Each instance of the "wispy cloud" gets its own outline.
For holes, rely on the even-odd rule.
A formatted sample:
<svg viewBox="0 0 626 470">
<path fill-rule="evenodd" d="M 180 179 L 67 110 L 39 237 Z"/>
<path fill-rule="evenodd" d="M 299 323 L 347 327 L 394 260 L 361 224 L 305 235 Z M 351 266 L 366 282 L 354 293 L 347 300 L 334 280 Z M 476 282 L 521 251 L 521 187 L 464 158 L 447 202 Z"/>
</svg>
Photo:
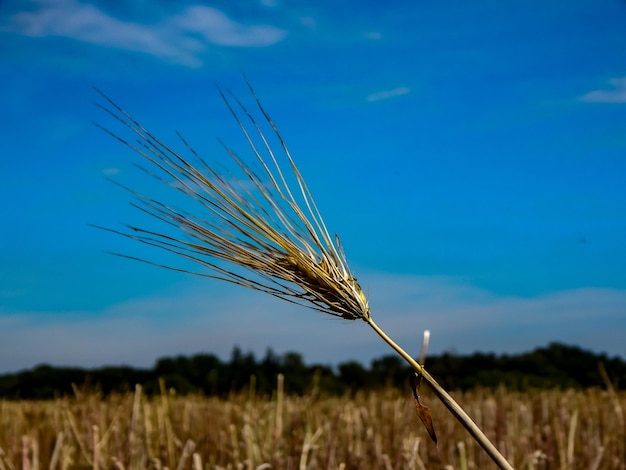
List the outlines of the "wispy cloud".
<svg viewBox="0 0 626 470">
<path fill-rule="evenodd" d="M 365 35 L 364 35 L 367 39 L 378 40 L 382 38 L 382 34 L 380 32 L 376 31 L 372 31 L 365 33 Z"/>
<path fill-rule="evenodd" d="M 234 344 L 261 356 L 268 346 L 280 353 L 291 350 L 301 352 L 307 361 L 332 362 L 356 359 L 367 363 L 371 358 L 392 353 L 363 322 L 342 321 L 252 292 L 201 280 L 194 281 L 178 294 L 130 301 L 96 312 L 0 312 L 0 330 L 4 333 L 0 348 L 0 372 L 27 367 L 46 361 L 56 364 L 91 366 L 122 363 L 149 366 L 159 357 L 208 351 L 227 358 Z M 626 355 L 622 336 L 626 323 L 623 313 L 626 308 L 626 291 L 592 288 L 564 291 L 534 298 L 502 296 L 448 278 L 409 276 L 375 273 L 359 277 L 369 294 L 375 319 L 394 339 L 411 351 L 418 351 L 423 330 L 430 328 L 432 353 L 453 349 L 465 353 L 477 350 L 503 352 L 525 351 L 555 340 L 613 354 Z"/>
<path fill-rule="evenodd" d="M 130 51 L 141 52 L 189 66 L 201 66 L 201 53 L 210 45 L 238 47 L 266 47 L 281 41 L 286 36 L 286 31 L 270 25 L 246 25 L 236 22 L 217 9 L 204 6 L 189 6 L 178 14 L 165 18 L 156 24 L 145 24 L 120 20 L 106 13 L 95 6 L 72 0 L 49 1 L 41 0 L 34 3 L 38 8 L 13 14 L 1 29 L 33 37 L 57 36 L 70 38 L 88 43 Z"/>
<path fill-rule="evenodd" d="M 370 102 L 374 102 L 388 99 L 404 95 L 410 93 L 410 88 L 404 86 L 398 87 L 393 89 L 380 91 L 370 94 L 365 99 Z"/>
<path fill-rule="evenodd" d="M 276 0 L 260 0 L 261 5 L 268 8 L 276 8 L 278 5 L 278 1 Z"/>
<path fill-rule="evenodd" d="M 441 349 L 457 349 L 462 352 L 477 350 L 490 351 L 520 351 L 543 345 L 551 341 L 559 341 L 626 356 L 626 349 L 615 332 L 626 327 L 626 320 L 621 312 L 626 308 L 626 291 L 617 289 L 583 288 L 554 292 L 536 297 L 502 296 L 450 278 L 399 276 L 376 276 L 375 285 L 378 291 L 370 295 L 373 310 L 380 312 L 380 320 L 399 341 L 406 342 L 419 338 L 423 329 L 430 329 L 433 333 L 432 344 Z"/>
<path fill-rule="evenodd" d="M 102 170 L 103 175 L 108 176 L 114 176 L 119 174 L 120 173 L 120 169 L 116 167 L 107 167 Z"/>
<path fill-rule="evenodd" d="M 586 102 L 611 103 L 626 103 L 626 77 L 614 78 L 608 81 L 612 88 L 613 89 L 601 89 L 592 91 L 584 95 L 580 99 Z"/>
<path fill-rule="evenodd" d="M 228 18 L 225 14 L 214 8 L 202 6 L 193 6 L 187 8 L 179 15 L 172 18 L 171 23 L 179 27 L 183 33 L 196 33 L 210 43 L 225 46 L 258 47 L 270 46 L 282 40 L 287 35 L 285 31 L 272 26 L 264 25 L 255 25 L 249 26 L 240 24 Z"/>
</svg>

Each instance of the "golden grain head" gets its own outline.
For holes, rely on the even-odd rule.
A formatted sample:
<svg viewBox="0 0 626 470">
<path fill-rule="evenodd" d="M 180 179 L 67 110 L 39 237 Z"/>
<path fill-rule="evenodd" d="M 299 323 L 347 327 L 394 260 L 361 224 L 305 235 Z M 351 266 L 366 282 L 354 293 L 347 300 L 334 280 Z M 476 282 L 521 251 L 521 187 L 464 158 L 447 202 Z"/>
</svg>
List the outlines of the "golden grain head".
<svg viewBox="0 0 626 470">
<path fill-rule="evenodd" d="M 161 221 L 159 230 L 151 230 L 133 225 L 122 231 L 107 229 L 149 245 L 163 249 L 199 264 L 203 268 L 197 271 L 141 260 L 170 269 L 223 280 L 260 291 L 320 311 L 347 319 L 368 319 L 370 315 L 367 299 L 349 268 L 338 237 L 331 237 L 308 188 L 275 125 L 248 84 L 258 109 L 277 140 L 282 156 L 275 154 L 260 126 L 251 113 L 238 99 L 218 91 L 242 132 L 255 158 L 257 170 L 237 156 L 228 146 L 223 147 L 237 166 L 238 176 L 210 165 L 178 134 L 190 157 L 184 157 L 153 135 L 107 96 L 101 93 L 108 105 L 100 107 L 131 130 L 138 139 L 133 143 L 104 128 L 108 133 L 140 154 L 151 164 L 151 168 L 143 168 L 147 173 L 184 194 L 201 206 L 192 213 L 183 211 L 128 188 L 135 198 L 134 206 Z M 290 171 L 282 170 L 278 160 L 283 160 Z"/>
</svg>

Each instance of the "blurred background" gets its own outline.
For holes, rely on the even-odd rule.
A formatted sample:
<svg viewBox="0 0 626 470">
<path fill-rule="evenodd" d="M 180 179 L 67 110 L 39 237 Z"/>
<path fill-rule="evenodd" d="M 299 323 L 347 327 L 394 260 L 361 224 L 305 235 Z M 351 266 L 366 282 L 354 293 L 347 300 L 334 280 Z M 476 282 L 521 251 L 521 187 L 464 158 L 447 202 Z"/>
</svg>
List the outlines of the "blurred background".
<svg viewBox="0 0 626 470">
<path fill-rule="evenodd" d="M 235 345 L 252 353 L 298 351 L 306 360 L 332 364 L 349 360 L 365 363 L 390 351 L 363 323 L 338 320 L 226 284 L 164 270 L 107 254 L 112 250 L 163 262 L 165 254 L 88 226 L 121 227 L 122 223 L 154 224 L 130 206 L 130 195 L 108 181 L 108 177 L 167 202 L 168 188 L 157 185 L 132 165 L 141 158 L 93 125 L 94 121 L 124 135 L 125 129 L 93 104 L 103 101 L 93 88 L 102 90 L 169 145 L 184 150 L 174 131 L 180 131 L 207 161 L 228 167 L 230 160 L 216 139 L 220 138 L 246 160 L 252 154 L 216 90 L 216 82 L 251 106 L 253 102 L 241 75 L 245 73 L 280 130 L 311 189 L 330 231 L 340 234 L 350 265 L 369 298 L 376 321 L 406 349 L 418 355 L 423 329 L 432 331 L 431 351 L 517 353 L 556 341 L 626 358 L 626 190 L 626 3 L 614 0 L 430 2 L 401 0 L 388 2 L 334 1 L 92 2 L 73 0 L 8 1 L 0 3 L 0 372 L 15 371 L 42 363 L 92 367 L 107 364 L 152 365 L 159 356 L 208 352 L 227 358 Z"/>
</svg>

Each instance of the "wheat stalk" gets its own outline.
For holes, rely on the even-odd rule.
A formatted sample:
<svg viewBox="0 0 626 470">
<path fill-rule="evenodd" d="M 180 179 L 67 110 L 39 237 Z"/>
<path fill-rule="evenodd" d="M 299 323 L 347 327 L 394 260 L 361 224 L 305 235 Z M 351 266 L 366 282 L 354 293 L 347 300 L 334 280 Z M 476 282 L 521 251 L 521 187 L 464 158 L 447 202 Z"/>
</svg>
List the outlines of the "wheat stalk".
<svg viewBox="0 0 626 470">
<path fill-rule="evenodd" d="M 240 171 L 240 176 L 212 167 L 178 134 L 193 160 L 184 157 L 156 137 L 106 95 L 98 91 L 108 104 L 99 106 L 135 134 L 134 142 L 127 141 L 104 127 L 97 125 L 114 137 L 137 152 L 153 165 L 154 170 L 139 167 L 157 179 L 178 190 L 201 205 L 201 212 L 193 214 L 180 210 L 126 187 L 136 197 L 133 205 L 162 222 L 162 227 L 169 227 L 173 232 L 151 230 L 127 224 L 127 231 L 105 229 L 165 250 L 197 263 L 203 269 L 196 271 L 140 260 L 170 269 L 222 280 L 259 291 L 325 313 L 351 320 L 362 319 L 425 379 L 440 399 L 486 451 L 500 468 L 513 469 L 510 465 L 463 410 L 421 365 L 385 334 L 372 318 L 366 296 L 350 270 L 338 237 L 331 237 L 309 190 L 274 123 L 261 104 L 253 88 L 246 82 L 258 109 L 277 140 L 291 172 L 284 172 L 261 127 L 245 106 L 233 95 L 227 96 L 218 86 L 218 92 L 230 111 L 256 158 L 258 171 L 238 157 L 234 151 L 222 143 Z M 118 254 L 135 260 L 140 258 Z"/>
</svg>

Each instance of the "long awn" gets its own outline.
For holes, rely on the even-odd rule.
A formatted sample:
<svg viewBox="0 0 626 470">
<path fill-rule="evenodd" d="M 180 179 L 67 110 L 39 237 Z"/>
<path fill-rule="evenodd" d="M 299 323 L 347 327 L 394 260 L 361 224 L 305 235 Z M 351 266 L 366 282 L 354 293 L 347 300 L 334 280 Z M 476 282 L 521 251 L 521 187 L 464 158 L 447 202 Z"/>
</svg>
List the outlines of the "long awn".
<svg viewBox="0 0 626 470">
<path fill-rule="evenodd" d="M 129 114 L 103 93 L 99 92 L 108 104 L 99 106 L 135 134 L 132 142 L 101 126 L 109 134 L 137 152 L 151 164 L 153 170 L 140 166 L 143 171 L 181 192 L 201 205 L 201 211 L 193 214 L 181 210 L 126 187 L 133 194 L 135 207 L 159 220 L 164 230 L 158 231 L 127 224 L 126 231 L 107 229 L 146 244 L 163 249 L 200 265 L 201 269 L 197 271 L 146 261 L 166 268 L 218 279 L 256 290 L 328 314 L 351 320 L 362 319 L 411 366 L 420 380 L 425 379 L 437 396 L 485 450 L 501 469 L 513 468 L 465 412 L 422 366 L 390 338 L 373 320 L 366 296 L 349 267 L 338 237 L 331 237 L 309 190 L 274 122 L 264 108 L 252 87 L 246 82 L 258 109 L 277 140 L 290 171 L 282 170 L 280 157 L 274 152 L 260 125 L 246 106 L 233 95 L 227 95 L 218 86 L 218 92 L 235 120 L 256 159 L 256 169 L 238 156 L 231 148 L 221 143 L 240 171 L 240 175 L 211 166 L 178 134 L 192 159 L 186 158 L 153 135 Z M 428 408 L 421 405 L 414 387 L 417 410 L 435 440 Z"/>
</svg>

